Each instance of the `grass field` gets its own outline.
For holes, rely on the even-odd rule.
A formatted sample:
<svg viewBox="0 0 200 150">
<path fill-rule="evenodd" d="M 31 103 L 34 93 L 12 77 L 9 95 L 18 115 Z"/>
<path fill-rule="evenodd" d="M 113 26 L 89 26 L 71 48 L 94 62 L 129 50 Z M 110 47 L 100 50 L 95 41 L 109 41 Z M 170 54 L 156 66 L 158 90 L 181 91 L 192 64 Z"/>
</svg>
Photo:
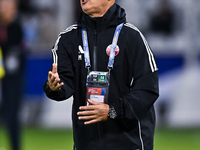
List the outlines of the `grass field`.
<svg viewBox="0 0 200 150">
<path fill-rule="evenodd" d="M 22 150 L 71 150 L 73 149 L 72 130 L 68 129 L 51 129 L 31 128 L 26 128 L 22 130 Z M 154 150 L 200 150 L 200 129 L 180 129 L 158 128 L 160 129 L 156 129 L 155 140 L 155 146 Z M 8 138 L 5 131 L 3 127 L 0 127 L 0 150 L 10 150 L 9 145 Z"/>
</svg>

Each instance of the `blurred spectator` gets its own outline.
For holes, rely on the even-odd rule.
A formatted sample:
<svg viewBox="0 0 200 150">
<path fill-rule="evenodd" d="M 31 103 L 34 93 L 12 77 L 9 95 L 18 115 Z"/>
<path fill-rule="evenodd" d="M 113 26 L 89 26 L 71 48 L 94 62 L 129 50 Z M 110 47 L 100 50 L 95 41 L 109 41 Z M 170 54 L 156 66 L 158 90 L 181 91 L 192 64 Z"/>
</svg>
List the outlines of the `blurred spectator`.
<svg viewBox="0 0 200 150">
<path fill-rule="evenodd" d="M 157 10 L 154 13 L 151 17 L 150 20 L 150 28 L 153 32 L 157 32 L 166 34 L 168 35 L 173 33 L 174 17 L 175 14 L 174 13 L 171 7 L 169 0 L 160 0 L 158 4 Z"/>
<path fill-rule="evenodd" d="M 12 150 L 20 150 L 20 128 L 19 113 L 21 101 L 21 98 L 23 90 L 23 85 L 24 77 L 23 79 L 24 69 L 24 64 L 25 50 L 23 42 L 23 34 L 18 13 L 17 1 L 13 0 L 0 0 L 0 45 L 2 49 L 4 58 L 4 63 L 6 74 L 2 81 L 2 100 L 1 109 L 6 128 L 8 132 L 10 140 Z"/>
<path fill-rule="evenodd" d="M 37 10 L 36 9 L 32 4 L 32 2 L 31 4 L 32 0 L 17 0 L 19 1 L 18 6 L 20 7 L 18 7 L 20 12 L 28 14 L 27 13 L 29 14 L 36 13 Z"/>
<path fill-rule="evenodd" d="M 18 9 L 20 13 L 20 17 L 22 24 L 23 31 L 24 35 L 24 40 L 27 48 L 28 46 L 29 50 L 37 41 L 38 37 L 38 26 L 39 22 L 37 20 L 38 9 L 37 8 L 33 3 L 33 0 L 18 0 Z"/>
<path fill-rule="evenodd" d="M 54 43 L 55 39 L 55 35 L 59 34 L 58 33 L 56 26 L 56 23 L 54 23 L 56 19 L 57 15 L 57 1 L 52 1 L 46 0 L 46 2 L 44 1 L 39 3 L 38 10 L 38 18 L 37 18 L 39 22 L 38 31 L 38 43 L 39 43 L 41 48 L 44 49 L 48 49 L 48 50 L 52 47 L 52 43 Z"/>
<path fill-rule="evenodd" d="M 2 50 L 0 46 L 0 82 L 1 80 L 5 75 L 5 72 L 3 62 Z"/>
<path fill-rule="evenodd" d="M 59 2 L 52 0 L 27 0 L 29 1 L 24 0 L 20 0 L 20 11 L 22 15 L 22 20 L 24 35 L 25 42 L 28 48 L 30 48 L 31 52 L 36 52 L 37 54 L 39 50 L 41 54 L 42 51 L 49 49 L 48 50 L 52 47 L 51 43 L 55 41 L 55 35 L 57 35 L 57 27 L 54 22 L 57 21 L 57 3 Z"/>
<path fill-rule="evenodd" d="M 2 54 L 2 50 L 0 46 L 0 89 L 1 89 L 1 80 L 2 80 L 2 78 L 5 76 L 5 69 L 4 69 L 4 65 L 3 65 L 3 54 Z M 0 108 L 0 125 L 1 125 L 1 115 L 2 115 L 2 113 Z M 1 106 L 1 99 L 0 99 L 0 106 Z M 1 108 L 1 107 L 0 107 Z"/>
<path fill-rule="evenodd" d="M 75 13 L 73 20 L 73 22 L 77 21 L 77 19 L 79 15 L 82 10 L 79 4 L 81 3 L 79 2 L 81 1 L 78 0 L 74 1 L 74 5 L 73 3 L 74 7 L 74 15 Z"/>
</svg>

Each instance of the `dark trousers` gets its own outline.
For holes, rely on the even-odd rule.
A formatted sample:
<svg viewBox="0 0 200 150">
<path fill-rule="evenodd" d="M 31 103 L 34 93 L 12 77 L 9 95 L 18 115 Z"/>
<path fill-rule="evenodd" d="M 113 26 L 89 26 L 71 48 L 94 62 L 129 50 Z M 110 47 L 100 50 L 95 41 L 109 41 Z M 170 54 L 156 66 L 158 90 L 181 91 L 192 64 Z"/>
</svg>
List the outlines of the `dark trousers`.
<svg viewBox="0 0 200 150">
<path fill-rule="evenodd" d="M 19 113 L 22 99 L 23 85 L 23 78 L 21 74 L 16 74 L 18 75 L 6 76 L 2 81 L 2 107 L 3 118 L 4 120 L 6 129 L 9 136 L 10 142 L 12 149 L 13 150 L 20 150 L 20 128 Z"/>
</svg>

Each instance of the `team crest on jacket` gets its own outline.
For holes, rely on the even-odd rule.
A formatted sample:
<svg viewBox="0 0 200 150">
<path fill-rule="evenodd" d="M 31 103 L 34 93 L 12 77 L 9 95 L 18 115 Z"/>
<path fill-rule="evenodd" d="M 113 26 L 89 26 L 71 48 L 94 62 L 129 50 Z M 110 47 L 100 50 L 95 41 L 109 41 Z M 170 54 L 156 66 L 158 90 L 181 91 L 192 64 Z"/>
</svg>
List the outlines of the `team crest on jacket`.
<svg viewBox="0 0 200 150">
<path fill-rule="evenodd" d="M 110 52 L 112 44 L 110 45 L 106 48 L 106 52 L 108 56 L 110 56 Z M 119 52 L 119 47 L 120 46 L 116 45 L 115 52 L 115 57 Z"/>
</svg>

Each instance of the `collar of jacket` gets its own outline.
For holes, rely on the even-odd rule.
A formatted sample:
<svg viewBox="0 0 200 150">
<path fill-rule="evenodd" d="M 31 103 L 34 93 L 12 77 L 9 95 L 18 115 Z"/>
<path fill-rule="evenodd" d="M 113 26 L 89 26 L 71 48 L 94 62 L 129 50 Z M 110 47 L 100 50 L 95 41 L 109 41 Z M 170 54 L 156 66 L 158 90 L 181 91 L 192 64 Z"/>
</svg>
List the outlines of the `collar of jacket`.
<svg viewBox="0 0 200 150">
<path fill-rule="evenodd" d="M 110 9 L 106 12 L 104 16 L 102 17 L 93 18 L 89 16 L 83 12 L 81 14 L 79 17 L 77 22 L 79 27 L 84 28 L 86 28 L 86 30 L 90 30 L 95 31 L 93 30 L 99 31 L 103 29 L 104 29 L 108 28 L 112 26 L 116 27 L 119 24 L 123 22 L 126 22 L 126 15 L 125 10 L 118 5 L 116 4 L 114 4 L 114 5 L 110 7 Z"/>
</svg>

